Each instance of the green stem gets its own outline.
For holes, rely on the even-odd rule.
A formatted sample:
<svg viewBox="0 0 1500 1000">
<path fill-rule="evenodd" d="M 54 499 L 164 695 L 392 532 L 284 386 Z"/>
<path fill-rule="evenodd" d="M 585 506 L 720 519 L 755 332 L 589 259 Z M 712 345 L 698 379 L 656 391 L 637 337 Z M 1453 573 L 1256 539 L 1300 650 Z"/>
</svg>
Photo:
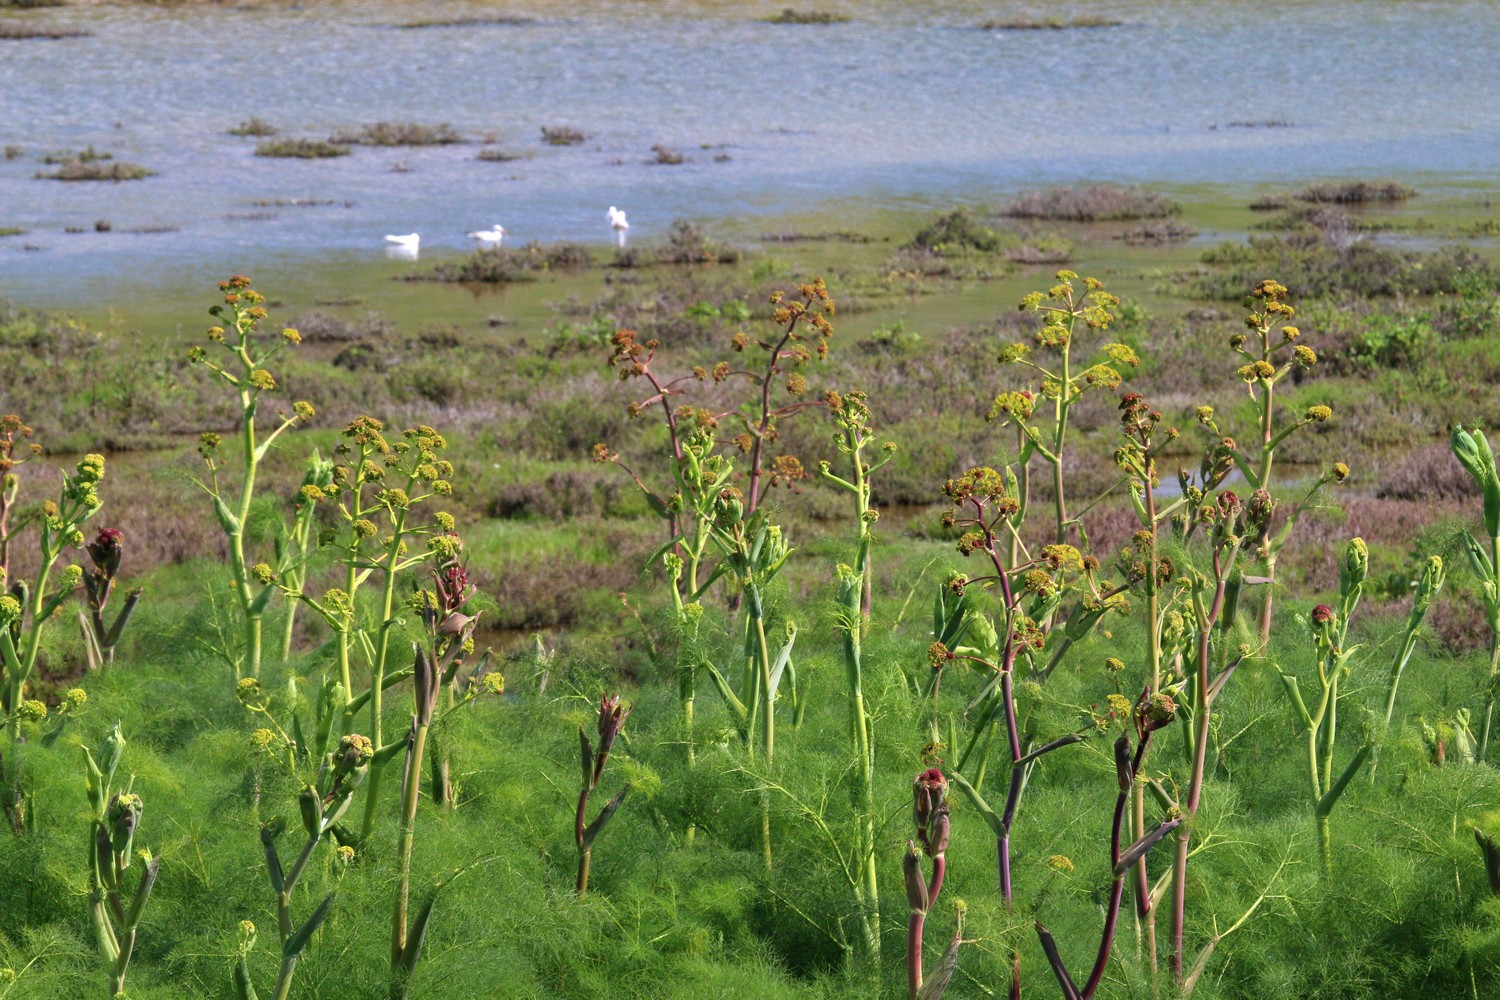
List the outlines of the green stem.
<svg viewBox="0 0 1500 1000">
<path fill-rule="evenodd" d="M 419 725 L 416 730 L 407 761 L 399 838 L 399 876 L 397 898 L 393 913 L 392 932 L 392 974 L 396 973 L 405 953 L 407 941 L 411 861 L 414 843 L 415 819 L 419 797 L 422 761 L 429 726 Z"/>
</svg>

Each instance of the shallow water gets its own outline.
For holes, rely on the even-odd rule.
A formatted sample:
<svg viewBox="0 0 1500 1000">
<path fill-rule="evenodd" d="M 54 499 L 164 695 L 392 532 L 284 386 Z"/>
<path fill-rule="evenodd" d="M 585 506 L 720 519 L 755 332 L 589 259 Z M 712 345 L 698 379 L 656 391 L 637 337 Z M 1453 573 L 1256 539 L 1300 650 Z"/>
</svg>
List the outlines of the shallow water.
<svg viewBox="0 0 1500 1000">
<path fill-rule="evenodd" d="M 840 2 L 855 20 L 832 26 L 776 26 L 753 19 L 785 5 L 778 3 L 330 3 L 240 8 L 71 7 L 6 16 L 93 30 L 91 38 L 0 43 L 0 144 L 21 146 L 21 156 L 0 162 L 0 226 L 21 226 L 28 234 L 0 240 L 0 294 L 29 304 L 68 304 L 129 289 L 200 287 L 226 270 L 299 270 L 329 260 L 380 259 L 383 233 L 422 232 L 424 258 L 466 246 L 465 231 L 503 221 L 514 239 L 610 241 L 603 210 L 612 203 L 630 211 L 632 240 L 654 240 L 676 216 L 711 219 L 875 211 L 996 200 L 1037 185 L 1095 180 L 1252 188 L 1336 176 L 1423 176 L 1453 189 L 1485 185 L 1500 156 L 1500 79 L 1490 59 L 1500 48 L 1500 23 L 1489 0 L 1300 3 L 1253 0 L 1089 3 L 1081 12 L 1124 20 L 1122 27 L 1059 31 L 976 31 L 979 22 L 1026 13 L 1018 4 Z M 355 148 L 352 156 L 315 162 L 254 157 L 255 140 L 224 133 L 252 114 L 295 136 L 325 137 L 336 129 L 382 120 L 451 124 L 476 142 L 430 149 Z M 42 155 L 92 146 L 160 172 L 143 182 L 66 183 L 33 179 Z M 400 30 L 392 22 L 504 14 L 531 16 L 526 24 Z M 591 136 L 579 147 L 542 146 L 540 126 L 570 124 Z M 530 158 L 502 164 L 474 159 L 486 136 Z M 657 142 L 686 154 L 683 166 L 648 164 Z"/>
</svg>

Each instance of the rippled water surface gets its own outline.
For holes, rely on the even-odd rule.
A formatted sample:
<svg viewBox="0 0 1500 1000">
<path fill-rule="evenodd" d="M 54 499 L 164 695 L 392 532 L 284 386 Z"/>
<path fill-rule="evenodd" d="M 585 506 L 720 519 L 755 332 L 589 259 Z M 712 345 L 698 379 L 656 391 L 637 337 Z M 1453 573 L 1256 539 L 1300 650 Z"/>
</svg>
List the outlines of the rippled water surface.
<svg viewBox="0 0 1500 1000">
<path fill-rule="evenodd" d="M 756 20 L 784 3 L 320 3 L 303 6 L 62 8 L 9 15 L 5 18 L 89 29 L 92 36 L 54 41 L 0 41 L 0 143 L 22 151 L 0 163 L 0 224 L 28 231 L 0 242 L 0 294 L 35 303 L 68 299 L 79 282 L 173 284 L 259 263 L 379 256 L 385 232 L 422 232 L 424 252 L 464 246 L 466 231 L 502 221 L 516 240 L 609 240 L 603 210 L 613 203 L 630 211 L 633 238 L 650 239 L 678 216 L 706 219 L 819 211 L 841 204 L 882 207 L 994 200 L 1032 186 L 1089 179 L 1240 186 L 1335 176 L 1436 175 L 1455 185 L 1486 182 L 1500 160 L 1500 22 L 1490 1 L 1289 3 L 1187 1 L 1091 4 L 1078 9 L 1125 22 L 1117 27 L 1056 31 L 979 31 L 979 23 L 1026 14 L 1019 5 L 948 2 L 839 4 L 854 19 L 832 26 L 778 26 Z M 318 137 L 375 120 L 449 123 L 471 140 L 463 145 L 399 149 L 358 147 L 346 158 L 310 161 L 254 157 L 255 140 L 224 134 L 252 114 L 292 136 Z M 91 146 L 159 172 L 143 182 L 70 183 L 33 179 L 43 155 Z M 520 22 L 402 30 L 404 20 L 504 16 Z M 538 141 L 542 125 L 572 125 L 590 136 L 582 146 L 550 147 Z M 486 143 L 527 157 L 507 163 L 475 159 Z M 652 165 L 654 143 L 683 152 L 682 166 Z"/>
</svg>

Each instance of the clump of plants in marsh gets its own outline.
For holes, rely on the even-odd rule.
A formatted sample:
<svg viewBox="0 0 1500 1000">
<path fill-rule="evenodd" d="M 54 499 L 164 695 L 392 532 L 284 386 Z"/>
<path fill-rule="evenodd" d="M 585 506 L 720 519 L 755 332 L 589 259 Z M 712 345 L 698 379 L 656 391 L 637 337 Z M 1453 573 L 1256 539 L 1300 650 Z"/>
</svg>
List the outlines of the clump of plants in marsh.
<svg viewBox="0 0 1500 1000">
<path fill-rule="evenodd" d="M 565 125 L 542 126 L 540 131 L 541 135 L 541 140 L 544 144 L 556 146 L 567 146 L 583 144 L 589 137 L 582 131 L 574 127 Z"/>
<path fill-rule="evenodd" d="M 1105 17 L 1092 15 L 1080 15 L 1068 18 L 1059 17 L 1037 18 L 1026 17 L 985 21 L 979 25 L 979 30 L 1057 30 L 1110 27 L 1120 26 L 1123 22 Z"/>
<path fill-rule="evenodd" d="M 487 147 L 478 151 L 476 159 L 486 162 L 511 162 L 530 158 L 532 154 L 528 152 L 521 152 L 492 147 Z"/>
<path fill-rule="evenodd" d="M 228 134 L 245 137 L 256 137 L 261 138 L 277 134 L 277 129 L 268 122 L 256 116 L 252 115 L 228 130 Z"/>
<path fill-rule="evenodd" d="M 99 162 L 110 158 L 107 153 L 101 158 L 84 159 L 80 157 L 65 159 L 53 172 L 39 171 L 34 176 L 39 179 L 79 182 L 84 181 L 116 181 L 138 180 L 153 176 L 156 172 L 138 164 L 122 161 Z"/>
<path fill-rule="evenodd" d="M 388 27 L 403 29 L 460 28 L 495 26 L 515 27 L 538 23 L 536 18 L 517 15 L 491 15 L 491 16 L 432 19 L 415 19 L 388 25 Z"/>
<path fill-rule="evenodd" d="M 851 16 L 841 13 L 819 10 L 802 10 L 788 7 L 775 14 L 763 19 L 766 23 L 801 25 L 826 25 L 850 22 Z"/>
<path fill-rule="evenodd" d="M 1394 181 L 1368 182 L 1363 181 L 1331 182 L 1310 184 L 1294 193 L 1292 197 L 1299 201 L 1324 204 L 1368 204 L 1400 202 L 1416 197 L 1418 192 L 1410 186 Z"/>
<path fill-rule="evenodd" d="M 94 33 L 86 29 L 38 23 L 5 21 L 0 23 L 0 40 L 30 40 L 39 39 L 52 40 L 90 36 Z"/>
<path fill-rule="evenodd" d="M 1081 187 L 1059 187 L 1025 194 L 1001 209 L 1001 215 L 1014 218 L 1077 222 L 1120 221 L 1166 218 L 1180 213 L 1181 207 L 1160 194 L 1138 188 L 1113 185 L 1096 185 Z"/>
<path fill-rule="evenodd" d="M 428 125 L 409 122 L 378 122 L 352 128 L 340 129 L 328 138 L 328 142 L 337 145 L 361 145 L 386 147 L 444 145 L 464 142 L 463 136 L 449 124 Z"/>
<path fill-rule="evenodd" d="M 283 138 L 267 140 L 256 145 L 254 152 L 256 156 L 275 158 L 321 159 L 339 157 L 349 155 L 350 147 L 346 144 L 307 138 Z"/>
</svg>

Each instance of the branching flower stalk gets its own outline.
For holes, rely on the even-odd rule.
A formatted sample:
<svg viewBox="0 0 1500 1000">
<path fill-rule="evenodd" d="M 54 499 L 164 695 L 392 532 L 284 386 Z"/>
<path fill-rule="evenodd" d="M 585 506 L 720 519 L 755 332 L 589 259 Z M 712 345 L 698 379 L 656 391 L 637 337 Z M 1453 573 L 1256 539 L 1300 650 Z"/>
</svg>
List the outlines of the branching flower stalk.
<svg viewBox="0 0 1500 1000">
<path fill-rule="evenodd" d="M 133 893 L 127 893 L 125 874 L 131 860 L 133 839 L 143 813 L 143 799 L 128 788 L 115 793 L 111 787 L 126 744 L 117 722 L 99 749 L 98 759 L 85 748 L 85 788 L 93 815 L 90 842 L 91 871 L 89 905 L 98 950 L 105 962 L 111 998 L 122 995 L 126 976 L 136 943 L 139 926 L 158 876 L 160 860 L 144 850 L 139 853 L 145 865 Z"/>
<path fill-rule="evenodd" d="M 1287 288 L 1268 278 L 1258 283 L 1245 303 L 1250 312 L 1244 321 L 1248 332 L 1233 335 L 1229 348 L 1246 361 L 1235 372 L 1248 389 L 1256 414 L 1256 447 L 1252 450 L 1238 448 L 1232 438 L 1219 438 L 1251 490 L 1272 491 L 1275 450 L 1293 433 L 1309 425 L 1331 419 L 1333 410 L 1323 404 L 1307 407 L 1300 420 L 1280 428 L 1276 412 L 1276 387 L 1295 368 L 1310 370 L 1318 360 L 1312 348 L 1300 343 L 1300 329 L 1286 324 L 1294 317 L 1294 308 L 1285 303 Z M 1292 529 L 1290 520 L 1273 538 L 1269 520 L 1259 528 L 1257 535 L 1244 541 L 1261 571 L 1257 581 L 1263 586 L 1257 620 L 1260 646 L 1264 647 L 1269 641 L 1277 556 Z M 1211 408 L 1200 411 L 1200 421 L 1215 434 L 1220 433 L 1214 422 Z"/>
<path fill-rule="evenodd" d="M 575 818 L 575 841 L 578 852 L 576 891 L 580 897 L 586 894 L 590 869 L 592 848 L 599 834 L 618 809 L 631 789 L 629 781 L 610 799 L 591 822 L 585 822 L 590 794 L 597 788 L 612 745 L 621 732 L 632 709 L 628 706 L 621 708 L 619 696 L 603 696 L 601 700 L 598 716 L 598 743 L 592 744 L 584 727 L 579 728 L 581 759 L 581 786 Z"/>
<path fill-rule="evenodd" d="M 1017 566 L 1007 566 L 1001 551 L 1008 548 L 1004 536 L 1018 532 L 1019 503 L 1000 473 L 990 468 L 976 468 L 946 483 L 943 490 L 956 509 L 943 517 L 945 526 L 966 529 L 956 545 L 964 556 L 980 553 L 988 557 L 994 574 L 968 579 L 958 576 L 946 584 L 958 597 L 971 587 L 993 585 L 999 588 L 1004 615 L 999 633 L 982 615 L 970 615 L 964 628 L 970 645 L 950 649 L 940 637 L 929 649 L 929 659 L 936 671 L 948 660 L 967 660 L 989 673 L 989 681 L 971 709 L 978 708 L 970 740 L 950 776 L 995 832 L 1000 893 L 1008 911 L 1012 904 L 1010 833 L 1029 767 L 1043 755 L 1084 739 L 1079 733 L 1068 734 L 1031 751 L 1023 749 L 1014 696 L 1014 669 L 1019 657 L 1033 655 L 1044 648 L 1048 637 L 1043 624 L 1061 599 L 1066 573 L 1081 573 L 1091 582 L 1091 570 L 1076 548 L 1067 544 L 1046 545 L 1037 557 Z M 1003 811 L 997 814 L 983 798 L 984 753 L 972 784 L 961 772 L 981 739 L 1003 716 L 1009 759 L 1009 783 Z M 949 621 L 941 624 L 941 635 L 960 634 L 950 620 L 964 611 L 961 600 L 948 606 Z M 1013 994 L 1020 989 L 1019 953 L 1013 955 Z M 1022 601 L 1031 600 L 1023 612 Z"/>
<path fill-rule="evenodd" d="M 355 790 L 364 779 L 376 751 L 369 739 L 357 733 L 342 737 L 334 751 L 324 756 L 313 780 L 305 784 L 297 802 L 306 839 L 290 867 L 284 869 L 276 843 L 288 824 L 281 816 L 261 825 L 260 837 L 266 861 L 268 876 L 275 898 L 281 958 L 274 994 L 275 1000 L 285 1000 L 289 996 L 293 974 L 307 944 L 328 916 L 336 894 L 330 891 L 300 924 L 293 925 L 292 908 L 294 893 L 316 851 L 352 803 Z M 256 1000 L 257 996 L 248 971 L 248 953 L 253 944 L 254 926 L 245 927 L 246 935 L 233 976 L 239 1000 Z M 346 866 L 354 857 L 353 847 L 341 846 L 336 849 L 337 861 Z"/>
<path fill-rule="evenodd" d="M 1477 428 L 1468 431 L 1459 424 L 1453 430 L 1450 443 L 1454 455 L 1475 482 L 1482 493 L 1486 542 L 1483 546 L 1470 535 L 1464 536 L 1470 564 L 1476 575 L 1490 631 L 1488 676 L 1483 691 L 1477 759 L 1487 761 L 1491 737 L 1496 694 L 1500 687 L 1500 476 L 1497 472 L 1494 453 L 1484 433 Z"/>
<path fill-rule="evenodd" d="M 336 547 L 345 575 L 345 589 L 329 589 L 320 600 L 300 592 L 287 592 L 312 607 L 338 636 L 340 681 L 346 698 L 343 727 L 348 733 L 358 712 L 368 703 L 370 731 L 378 753 L 372 764 L 359 840 L 367 844 L 373 830 L 385 763 L 405 746 L 405 736 L 388 744 L 382 741 L 383 691 L 412 673 L 389 670 L 390 632 L 397 624 L 396 590 L 400 574 L 429 560 L 452 561 L 463 549 L 452 515 L 442 511 L 432 512 L 430 522 L 420 518 L 426 503 L 435 497 L 452 495 L 453 464 L 440 456 L 447 446 L 445 438 L 426 424 L 406 429 L 399 440 L 388 441 L 379 420 L 361 415 L 348 426 L 336 450 L 330 489 L 305 484 L 301 494 L 313 502 L 334 501 L 341 527 L 325 532 L 325 542 Z M 358 628 L 356 594 L 371 574 L 377 574 L 381 585 L 378 622 L 373 629 Z M 364 651 L 371 672 L 367 689 L 354 695 L 351 656 L 356 641 Z M 425 538 L 425 547 L 413 553 L 409 542 Z"/>
<path fill-rule="evenodd" d="M 909 841 L 903 864 L 903 874 L 909 910 L 907 952 L 908 1000 L 916 1000 L 923 989 L 924 970 L 923 943 L 926 916 L 936 904 L 944 882 L 950 825 L 946 796 L 948 783 L 941 769 L 932 768 L 917 775 L 913 787 L 913 813 L 917 842 Z M 931 875 L 924 878 L 921 859 L 924 854 L 931 860 Z"/>
<path fill-rule="evenodd" d="M 311 486 L 322 492 L 331 487 L 333 463 L 324 459 L 316 449 L 309 458 L 304 476 L 294 500 L 290 527 L 282 523 L 276 539 L 276 557 L 279 570 L 278 578 L 283 590 L 301 594 L 308 576 L 310 551 L 315 540 L 315 501 L 306 488 Z M 283 662 L 291 658 L 299 600 L 289 600 L 280 645 L 280 657 Z"/>
<path fill-rule="evenodd" d="M 10 557 L 10 542 L 25 525 L 10 526 L 10 517 L 18 501 L 20 480 L 15 470 L 21 465 L 41 454 L 43 449 L 40 444 L 29 440 L 34 432 L 17 414 L 7 414 L 0 418 L 0 585 L 9 580 Z"/>
<path fill-rule="evenodd" d="M 1188 748 L 1191 770 L 1186 800 L 1174 805 L 1184 822 L 1176 832 L 1176 848 L 1172 876 L 1171 927 L 1171 966 L 1175 980 L 1181 985 L 1183 977 L 1183 940 L 1186 897 L 1186 869 L 1206 771 L 1210 720 L 1214 702 L 1247 650 L 1234 660 L 1229 659 L 1229 647 L 1243 581 L 1236 563 L 1245 540 L 1259 536 L 1271 516 L 1274 503 L 1266 492 L 1258 489 L 1248 504 L 1242 504 L 1235 492 L 1226 489 L 1194 511 L 1194 518 L 1209 533 L 1211 576 L 1194 571 L 1191 578 L 1191 630 L 1195 643 L 1194 668 L 1189 678 Z"/>
<path fill-rule="evenodd" d="M 758 372 L 735 372 L 750 378 L 759 388 L 759 396 L 744 419 L 746 431 L 737 440 L 741 451 L 749 453 L 749 482 L 745 507 L 747 515 L 756 513 L 765 495 L 763 480 L 767 472 L 766 446 L 779 439 L 778 421 L 824 401 L 800 399 L 807 390 L 806 378 L 799 370 L 816 355 L 820 361 L 827 358 L 833 327 L 829 319 L 837 310 L 822 278 L 815 278 L 812 282 L 798 285 L 794 299 L 779 291 L 771 296 L 773 324 L 781 328 L 779 334 L 766 341 L 752 340 L 742 332 L 736 334 L 731 344 L 737 352 L 753 346 L 765 353 L 765 367 Z M 791 456 L 779 456 L 772 471 L 771 485 L 807 477 L 799 462 Z M 777 379 L 784 376 L 784 390 L 793 399 L 778 406 L 772 396 Z"/>
<path fill-rule="evenodd" d="M 242 620 L 243 648 L 233 664 L 236 678 L 246 675 L 258 678 L 262 659 L 263 617 L 274 590 L 275 570 L 263 562 L 251 563 L 245 544 L 245 532 L 253 504 L 258 470 L 276 439 L 289 428 L 314 416 L 313 408 L 305 401 L 294 402 L 291 415 L 279 412 L 273 428 L 261 439 L 256 423 L 262 396 L 276 390 L 278 382 L 266 366 L 287 346 L 300 343 L 300 334 L 294 329 L 283 329 L 278 339 L 266 344 L 258 334 L 259 326 L 268 316 L 263 297 L 251 287 L 250 278 L 238 275 L 218 284 L 225 300 L 208 311 L 222 323 L 207 330 L 207 337 L 229 356 L 221 363 L 211 359 L 203 346 L 190 348 L 188 360 L 203 365 L 234 389 L 238 399 L 239 482 L 234 490 L 218 475 L 226 463 L 219 457 L 220 435 L 213 433 L 202 434 L 200 449 L 208 470 L 207 482 L 198 482 L 214 502 L 216 516 L 228 542 L 233 587 Z"/>
<path fill-rule="evenodd" d="M 1016 363 L 1035 370 L 1041 376 L 1039 399 L 1052 402 L 1047 426 L 1031 426 L 1025 421 L 1033 416 L 1037 398 L 1028 393 L 1023 405 L 1014 392 L 1000 394 L 990 412 L 990 420 L 1004 412 L 1024 430 L 1028 445 L 1019 462 L 1024 466 L 1034 453 L 1052 468 L 1055 543 L 1067 543 L 1069 528 L 1076 523 L 1079 513 L 1069 514 L 1066 497 L 1064 465 L 1071 409 L 1088 389 L 1116 389 L 1123 379 L 1117 366 L 1137 367 L 1140 358 L 1125 344 L 1111 343 L 1102 348 L 1104 359 L 1075 373 L 1072 352 L 1079 322 L 1092 331 L 1106 331 L 1114 319 L 1111 309 L 1119 305 L 1119 298 L 1104 290 L 1102 283 L 1091 277 L 1082 279 L 1086 290 L 1081 295 L 1074 284 L 1079 275 L 1067 269 L 1056 273 L 1058 283 L 1045 292 L 1033 292 L 1022 299 L 1021 310 L 1041 313 L 1044 327 L 1034 336 L 1038 347 L 1055 351 L 1058 355 L 1055 371 L 1028 359 L 1032 349 L 1022 342 L 1004 346 L 998 358 L 1002 364 Z"/>
<path fill-rule="evenodd" d="M 867 713 L 864 699 L 861 636 L 865 622 L 861 609 L 862 575 L 847 565 L 838 565 L 836 573 L 838 589 L 836 629 L 842 641 L 850 716 L 849 727 L 855 774 L 856 843 L 853 852 L 858 878 L 855 888 L 866 952 L 873 962 L 878 962 L 880 951 L 880 913 L 876 857 L 877 845 L 876 823 L 877 817 L 874 799 L 874 742 L 873 721 Z"/>
<path fill-rule="evenodd" d="M 1367 575 L 1368 553 L 1363 539 L 1355 538 L 1348 544 L 1340 571 L 1340 599 L 1338 609 L 1320 603 L 1310 615 L 1320 689 L 1313 707 L 1309 707 L 1302 696 L 1297 678 L 1282 671 L 1280 675 L 1307 737 L 1311 798 L 1318 839 L 1320 856 L 1325 876 L 1332 877 L 1332 851 L 1329 820 L 1332 811 L 1363 763 L 1374 755 L 1374 739 L 1366 739 L 1336 779 L 1332 768 L 1337 735 L 1339 684 L 1352 670 L 1360 646 L 1347 644 L 1347 632 Z M 1431 604 L 1442 585 L 1444 572 L 1441 559 L 1434 555 L 1426 564 L 1391 668 L 1387 689 L 1385 727 L 1390 724 L 1400 677 L 1415 648 L 1415 642 Z"/>
<path fill-rule="evenodd" d="M 84 545 L 83 524 L 103 506 L 97 489 L 104 477 L 105 461 L 101 455 L 85 455 L 72 475 L 64 474 L 59 500 L 44 502 L 39 529 L 40 560 L 36 578 L 31 583 L 13 578 L 7 581 L 9 592 L 0 597 L 0 678 L 4 679 L 0 694 L 0 708 L 10 717 L 9 734 L 12 744 L 20 739 L 20 722 L 17 712 L 36 666 L 46 623 L 58 612 L 70 594 L 77 589 L 85 573 L 77 564 L 65 567 L 56 590 L 50 590 L 54 565 L 67 548 Z"/>
<path fill-rule="evenodd" d="M 1113 746 L 1119 790 L 1113 814 L 1109 854 L 1113 877 L 1098 952 L 1088 978 L 1081 988 L 1073 981 L 1050 933 L 1039 921 L 1035 927 L 1045 953 L 1063 991 L 1064 1000 L 1090 1000 L 1100 985 L 1110 957 L 1127 875 L 1152 848 L 1181 824 L 1180 816 L 1167 819 L 1123 849 L 1122 842 L 1131 790 L 1137 786 L 1151 734 L 1171 722 L 1176 712 L 1175 701 L 1166 694 L 1152 694 L 1148 688 L 1137 700 L 1124 725 L 1135 729 L 1137 743 L 1133 752 L 1129 735 L 1122 732 Z"/>
<path fill-rule="evenodd" d="M 866 394 L 858 391 L 842 394 L 830 391 L 825 397 L 825 402 L 839 429 L 832 438 L 838 450 L 849 459 L 850 471 L 848 480 L 833 473 L 830 462 L 820 462 L 820 474 L 823 479 L 853 495 L 855 502 L 855 522 L 857 526 L 857 542 L 854 568 L 864 582 L 860 610 L 867 617 L 871 612 L 873 577 L 871 557 L 872 527 L 880 513 L 871 504 L 872 484 L 870 478 L 874 472 L 891 460 L 897 450 L 894 442 L 883 443 L 880 458 L 867 462 L 861 453 L 874 439 L 869 424 L 871 412 L 866 402 Z"/>
</svg>

